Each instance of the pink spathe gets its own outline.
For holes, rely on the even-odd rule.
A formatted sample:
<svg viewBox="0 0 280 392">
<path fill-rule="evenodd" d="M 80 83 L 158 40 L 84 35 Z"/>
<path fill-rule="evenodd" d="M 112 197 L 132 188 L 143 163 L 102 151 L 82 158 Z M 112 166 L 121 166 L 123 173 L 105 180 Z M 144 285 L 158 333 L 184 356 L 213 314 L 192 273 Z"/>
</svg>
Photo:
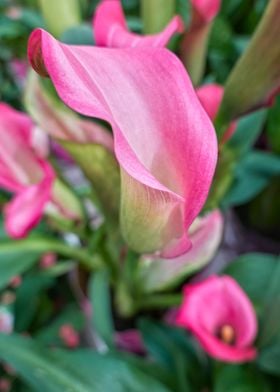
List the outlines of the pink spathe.
<svg viewBox="0 0 280 392">
<path fill-rule="evenodd" d="M 61 99 L 74 110 L 84 115 L 105 120 L 112 125 L 114 136 L 114 150 L 121 169 L 121 226 L 124 237 L 132 249 L 140 253 L 148 253 L 158 251 L 165 257 L 174 257 L 183 253 L 192 246 L 186 232 L 205 202 L 212 181 L 217 159 L 217 143 L 215 131 L 200 103 L 184 68 L 175 55 L 163 48 L 132 48 L 118 49 L 81 46 L 71 46 L 60 43 L 44 30 L 38 29 L 32 33 L 29 42 L 29 58 L 34 69 L 43 76 L 50 76 Z"/>
<path fill-rule="evenodd" d="M 11 237 L 18 238 L 24 237 L 39 221 L 42 216 L 44 208 L 50 199 L 52 186 L 55 176 L 52 167 L 41 156 L 42 144 L 38 152 L 34 145 L 33 130 L 35 130 L 34 126 L 30 118 L 24 114 L 17 111 L 6 104 L 0 102 L 0 131 L 1 135 L 0 152 L 0 186 L 9 191 L 15 194 L 11 202 L 6 205 L 4 209 L 5 223 L 6 230 Z"/>
<path fill-rule="evenodd" d="M 164 47 L 175 33 L 183 32 L 184 28 L 183 22 L 180 16 L 175 16 L 169 23 L 163 31 L 157 34 L 143 36 L 130 32 L 127 27 L 125 17 L 120 0 L 103 0 L 97 7 L 93 21 L 93 25 L 95 41 L 97 46 L 116 47 Z"/>
<path fill-rule="evenodd" d="M 256 350 L 253 346 L 257 331 L 257 323 L 255 311 L 248 297 L 235 280 L 228 276 L 213 276 L 200 283 L 187 285 L 184 287 L 184 298 L 177 317 L 177 324 L 190 330 L 196 337 L 202 346 L 208 354 L 221 361 L 238 363 L 253 360 L 256 356 Z M 230 341 L 224 341 L 230 336 Z M 225 334 L 224 339 L 221 337 Z"/>
<path fill-rule="evenodd" d="M 224 91 L 224 87 L 217 84 L 208 84 L 200 87 L 196 90 L 199 99 L 202 105 L 206 111 L 212 121 L 214 122 L 223 99 Z M 233 134 L 236 130 L 237 124 L 236 122 L 232 122 L 227 130 L 224 135 L 222 142 L 226 142 Z"/>
<path fill-rule="evenodd" d="M 215 18 L 219 11 L 221 6 L 221 0 L 190 0 L 190 1 L 193 11 L 197 13 L 202 20 L 206 23 L 210 22 Z"/>
</svg>

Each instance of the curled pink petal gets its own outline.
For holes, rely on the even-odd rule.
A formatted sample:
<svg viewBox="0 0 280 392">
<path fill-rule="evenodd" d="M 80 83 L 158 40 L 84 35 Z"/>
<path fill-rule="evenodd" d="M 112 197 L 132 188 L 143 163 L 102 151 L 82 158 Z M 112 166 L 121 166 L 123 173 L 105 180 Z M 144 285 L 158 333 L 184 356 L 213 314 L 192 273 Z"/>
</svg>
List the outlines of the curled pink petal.
<svg viewBox="0 0 280 392">
<path fill-rule="evenodd" d="M 194 222 L 189 231 L 189 237 L 192 243 L 192 248 L 184 254 L 178 257 L 170 259 L 159 258 L 155 256 L 146 256 L 142 257 L 140 269 L 143 281 L 143 287 L 145 291 L 156 291 L 165 289 L 175 284 L 180 283 L 184 277 L 198 270 L 211 261 L 221 241 L 223 233 L 223 217 L 220 211 L 216 210 L 201 218 L 197 218 Z"/>
<path fill-rule="evenodd" d="M 45 206 L 51 198 L 51 191 L 55 175 L 49 163 L 44 159 L 42 159 L 34 147 L 33 133 L 35 128 L 30 118 L 26 115 L 15 110 L 6 104 L 0 102 L 0 133 L 1 137 L 0 148 L 0 186 L 15 194 L 11 202 L 4 207 L 5 227 L 9 235 L 15 238 L 20 238 L 26 236 L 31 229 L 38 223 L 42 216 Z M 42 149 L 42 142 L 39 148 Z"/>
<path fill-rule="evenodd" d="M 184 26 L 182 19 L 178 16 L 175 16 L 169 23 L 163 31 L 157 34 L 143 36 L 130 32 L 127 27 L 122 7 L 120 0 L 102 0 L 98 6 L 94 17 L 93 24 L 94 33 L 96 44 L 99 46 L 114 47 L 122 48 L 120 47 L 164 47 L 175 33 L 183 32 Z"/>
<path fill-rule="evenodd" d="M 115 49 L 63 45 L 43 30 L 36 29 L 31 36 L 29 43 L 29 56 L 32 65 L 39 73 L 50 76 L 61 99 L 74 110 L 85 115 L 102 119 L 110 123 L 114 133 L 114 151 L 121 167 L 122 188 L 121 195 L 121 222 L 124 236 L 133 249 L 141 253 L 160 250 L 168 257 L 179 255 L 186 251 L 191 245 L 186 231 L 205 203 L 214 172 L 217 158 L 217 142 L 215 133 L 212 125 L 200 104 L 182 64 L 171 52 L 161 48 L 137 48 Z"/>
<path fill-rule="evenodd" d="M 184 299 L 177 317 L 177 324 L 187 328 L 193 332 L 207 353 L 220 360 L 230 362 L 242 362 L 252 360 L 256 357 L 256 349 L 252 346 L 257 333 L 257 324 L 256 315 L 252 305 L 247 296 L 235 280 L 228 276 L 217 277 L 213 276 L 200 283 L 192 285 L 186 285 L 184 291 Z M 224 327 L 226 330 L 227 334 L 223 335 Z"/>
</svg>

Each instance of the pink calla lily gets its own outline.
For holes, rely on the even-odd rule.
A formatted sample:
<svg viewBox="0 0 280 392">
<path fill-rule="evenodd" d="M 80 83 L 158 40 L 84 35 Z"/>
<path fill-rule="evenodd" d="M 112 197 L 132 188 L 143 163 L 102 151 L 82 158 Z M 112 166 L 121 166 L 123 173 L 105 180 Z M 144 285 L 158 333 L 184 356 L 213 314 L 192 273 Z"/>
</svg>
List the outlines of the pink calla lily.
<svg viewBox="0 0 280 392">
<path fill-rule="evenodd" d="M 94 35 L 97 46 L 116 47 L 120 48 L 123 47 L 164 47 L 175 33 L 183 32 L 184 26 L 182 19 L 178 16 L 175 16 L 169 23 L 163 31 L 157 34 L 143 36 L 130 32 L 127 27 L 120 0 L 101 0 L 100 4 L 97 7 L 93 22 Z"/>
<path fill-rule="evenodd" d="M 212 121 L 214 121 L 217 115 L 223 98 L 224 92 L 224 88 L 217 84 L 208 84 L 198 88 L 196 91 L 199 99 L 202 105 L 206 111 Z M 236 122 L 232 122 L 227 130 L 224 135 L 222 142 L 225 142 L 232 136 L 236 129 L 237 124 Z"/>
<path fill-rule="evenodd" d="M 16 238 L 24 237 L 40 220 L 45 206 L 51 198 L 51 190 L 55 176 L 52 167 L 40 155 L 40 151 L 35 150 L 33 140 L 33 135 L 34 125 L 28 116 L 15 110 L 2 102 L 0 105 L 0 131 L 1 135 L 0 152 L 0 186 L 15 194 L 13 200 L 7 204 L 4 210 L 6 229 L 10 236 Z"/>
<path fill-rule="evenodd" d="M 253 360 L 256 356 L 257 352 L 253 345 L 257 332 L 257 321 L 254 309 L 249 299 L 246 294 L 234 279 L 229 276 L 213 276 L 200 283 L 186 285 L 184 288 L 184 299 L 177 316 L 177 324 L 190 330 L 196 337 L 204 349 L 213 357 L 226 362 L 238 363 Z"/>
<path fill-rule="evenodd" d="M 29 55 L 31 63 L 35 70 L 43 76 L 50 76 L 61 99 L 74 110 L 84 115 L 102 119 L 111 124 L 114 135 L 114 151 L 121 168 L 121 224 L 124 237 L 133 250 L 143 253 L 159 251 L 166 257 L 174 257 L 187 251 L 191 245 L 187 230 L 200 211 L 206 199 L 212 181 L 217 159 L 217 142 L 214 128 L 200 103 L 184 68 L 178 59 L 168 50 L 161 48 L 138 48 L 112 49 L 81 46 L 71 46 L 60 43 L 44 30 L 36 29 L 31 36 L 29 43 Z"/>
</svg>

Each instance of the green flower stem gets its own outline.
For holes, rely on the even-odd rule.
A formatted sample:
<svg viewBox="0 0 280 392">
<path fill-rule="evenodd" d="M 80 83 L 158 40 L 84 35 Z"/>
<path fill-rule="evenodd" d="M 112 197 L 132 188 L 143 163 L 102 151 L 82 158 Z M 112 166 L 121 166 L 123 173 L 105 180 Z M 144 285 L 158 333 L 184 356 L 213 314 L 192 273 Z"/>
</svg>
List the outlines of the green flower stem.
<svg viewBox="0 0 280 392">
<path fill-rule="evenodd" d="M 25 239 L 19 240 L 16 242 L 18 250 L 34 252 L 43 253 L 49 252 L 53 252 L 66 257 L 76 260 L 86 267 L 87 269 L 91 270 L 96 268 L 100 268 L 100 264 L 97 259 L 92 257 L 85 249 L 72 247 L 56 240 L 43 238 L 44 237 L 34 237 L 36 236 Z M 1 251 L 7 251 L 13 250 L 13 241 L 9 241 L 0 244 Z"/>
<path fill-rule="evenodd" d="M 176 8 L 176 0 L 141 0 L 141 10 L 144 27 L 144 34 L 152 34 L 160 32 L 167 24 L 174 15 Z"/>
<path fill-rule="evenodd" d="M 57 37 L 60 37 L 64 31 L 65 31 L 80 24 L 81 22 L 81 15 L 80 4 L 78 0 L 39 0 L 39 5 L 49 31 Z"/>
</svg>

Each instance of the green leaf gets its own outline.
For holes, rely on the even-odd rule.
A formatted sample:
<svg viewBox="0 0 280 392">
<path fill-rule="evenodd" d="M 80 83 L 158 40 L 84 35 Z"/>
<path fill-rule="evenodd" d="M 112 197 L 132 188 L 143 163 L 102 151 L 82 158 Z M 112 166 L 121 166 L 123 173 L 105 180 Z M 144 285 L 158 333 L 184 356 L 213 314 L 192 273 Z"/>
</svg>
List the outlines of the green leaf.
<svg viewBox="0 0 280 392">
<path fill-rule="evenodd" d="M 176 392 L 183 392 L 192 391 L 194 386 L 198 387 L 202 387 L 205 380 L 203 372 L 202 361 L 203 357 L 200 358 L 200 353 L 186 333 L 177 328 L 173 328 L 160 323 L 153 322 L 147 319 L 141 319 L 139 325 L 140 330 L 146 347 L 153 357 L 175 377 L 175 388 Z"/>
<path fill-rule="evenodd" d="M 243 154 L 247 152 L 254 144 L 259 136 L 264 126 L 267 114 L 267 110 L 260 110 L 256 112 L 248 115 L 239 120 L 237 128 L 228 143 L 228 146 L 238 151 L 239 154 Z"/>
<path fill-rule="evenodd" d="M 67 44 L 76 45 L 94 45 L 93 35 L 92 28 L 90 25 L 86 24 L 82 24 L 82 25 L 77 26 L 69 29 L 64 32 L 61 37 L 61 41 Z"/>
<path fill-rule="evenodd" d="M 242 287 L 253 302 L 260 306 L 264 301 L 264 293 L 266 293 L 272 279 L 273 279 L 278 263 L 278 257 L 269 254 L 257 253 L 249 253 L 241 256 L 234 260 L 223 272 L 224 273 L 233 277 Z"/>
<path fill-rule="evenodd" d="M 269 390 L 261 374 L 255 371 L 250 368 L 245 366 L 230 365 L 226 365 L 219 371 L 215 381 L 214 392 L 268 392 Z"/>
<path fill-rule="evenodd" d="M 274 106 L 268 111 L 267 131 L 266 129 L 269 144 L 272 150 L 276 153 L 280 154 L 280 97 L 279 95 L 276 99 Z"/>
<path fill-rule="evenodd" d="M 122 392 L 127 391 L 142 392 L 148 388 L 154 392 L 168 392 L 168 389 L 155 379 L 143 373 L 140 368 L 127 362 L 121 357 L 110 355 L 101 355 L 92 351 L 86 350 L 81 350 L 71 354 L 61 350 L 54 351 L 44 349 L 33 341 L 16 335 L 7 336 L 0 334 L 0 358 L 6 362 L 15 369 L 20 376 L 37 392 L 108 392 Z"/>
<path fill-rule="evenodd" d="M 255 150 L 255 151 L 246 154 L 236 167 L 235 172 L 235 179 L 229 191 L 222 202 L 222 207 L 227 208 L 233 205 L 240 205 L 249 201 L 263 190 L 268 185 L 272 178 L 280 175 L 280 158 L 275 154 Z"/>
<path fill-rule="evenodd" d="M 35 336 L 36 340 L 41 342 L 42 344 L 47 345 L 51 344 L 54 345 L 58 345 L 62 343 L 59 334 L 60 327 L 65 324 L 71 324 L 77 331 L 81 331 L 84 326 L 85 322 L 85 317 L 79 308 L 76 304 L 68 304 L 61 314 L 57 317 L 55 319 L 51 324 L 46 326 L 46 327 L 41 329 Z"/>
<path fill-rule="evenodd" d="M 89 288 L 90 296 L 92 307 L 92 323 L 95 328 L 100 336 L 102 337 L 109 347 L 113 347 L 114 343 L 113 341 L 114 329 L 112 317 L 111 312 L 112 311 L 110 297 L 109 276 L 107 272 L 103 270 L 104 271 L 99 271 L 93 274 L 91 279 Z"/>
<path fill-rule="evenodd" d="M 257 361 L 258 366 L 265 372 L 280 376 L 280 343 L 279 340 L 276 344 L 276 342 L 272 345 L 267 347 L 261 351 Z"/>
<path fill-rule="evenodd" d="M 14 276 L 23 274 L 27 270 L 31 268 L 37 261 L 40 255 L 39 251 L 26 250 L 22 250 L 17 241 L 9 241 L 8 245 L 7 247 L 7 243 L 0 243 L 0 289 L 4 288 L 10 281 Z"/>
<path fill-rule="evenodd" d="M 23 332 L 27 330 L 32 322 L 37 312 L 40 302 L 41 296 L 55 281 L 49 277 L 39 273 L 32 273 L 25 277 L 22 283 L 17 290 L 17 293 L 15 305 L 15 330 L 18 332 Z"/>
</svg>

